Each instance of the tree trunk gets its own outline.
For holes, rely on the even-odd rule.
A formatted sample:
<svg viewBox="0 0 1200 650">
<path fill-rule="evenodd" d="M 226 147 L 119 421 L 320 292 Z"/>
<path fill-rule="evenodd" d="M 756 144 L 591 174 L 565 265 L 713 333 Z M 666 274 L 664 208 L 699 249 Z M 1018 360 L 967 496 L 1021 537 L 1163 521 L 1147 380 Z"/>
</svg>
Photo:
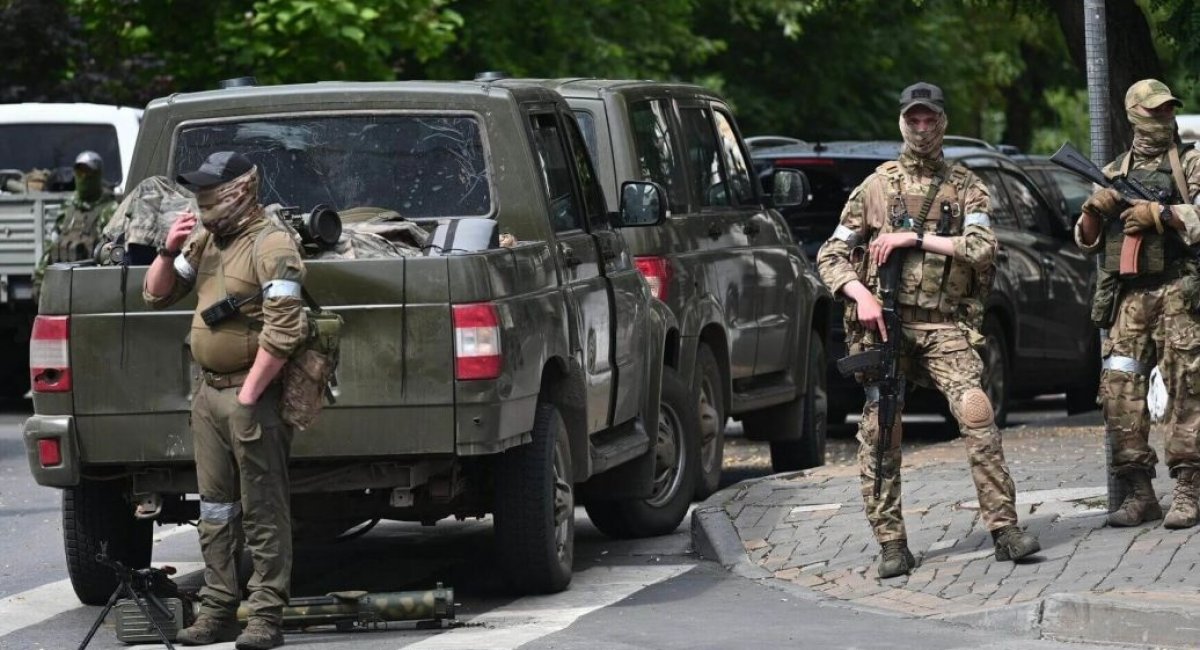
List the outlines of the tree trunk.
<svg viewBox="0 0 1200 650">
<path fill-rule="evenodd" d="M 1115 152 L 1127 150 L 1132 138 L 1132 130 L 1127 118 L 1124 103 L 1125 94 L 1131 85 L 1141 79 L 1152 78 L 1161 79 L 1163 68 L 1155 50 L 1149 22 L 1135 0 L 1107 0 L 1105 8 L 1108 46 L 1109 86 L 1112 138 Z M 1082 4 L 1076 0 L 1049 0 L 1051 4 L 1067 42 L 1072 59 L 1080 71 L 1085 74 L 1087 69 L 1084 45 L 1084 20 Z"/>
</svg>

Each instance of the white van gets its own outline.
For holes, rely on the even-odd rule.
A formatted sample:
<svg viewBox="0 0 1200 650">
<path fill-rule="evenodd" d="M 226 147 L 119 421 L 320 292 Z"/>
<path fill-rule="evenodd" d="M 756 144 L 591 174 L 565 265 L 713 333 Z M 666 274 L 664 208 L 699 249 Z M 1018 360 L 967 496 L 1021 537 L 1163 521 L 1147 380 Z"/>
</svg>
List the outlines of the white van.
<svg viewBox="0 0 1200 650">
<path fill-rule="evenodd" d="M 0 104 L 0 169 L 27 172 L 36 168 L 45 169 L 70 168 L 80 151 L 91 150 L 99 154 L 104 161 L 104 180 L 118 194 L 122 193 L 142 115 L 142 109 L 85 103 L 64 104 L 48 103 L 22 103 L 18 104 Z"/>
<path fill-rule="evenodd" d="M 1176 116 L 1177 126 L 1181 137 L 1184 143 L 1195 142 L 1200 142 L 1200 114 L 1182 114 Z"/>
</svg>

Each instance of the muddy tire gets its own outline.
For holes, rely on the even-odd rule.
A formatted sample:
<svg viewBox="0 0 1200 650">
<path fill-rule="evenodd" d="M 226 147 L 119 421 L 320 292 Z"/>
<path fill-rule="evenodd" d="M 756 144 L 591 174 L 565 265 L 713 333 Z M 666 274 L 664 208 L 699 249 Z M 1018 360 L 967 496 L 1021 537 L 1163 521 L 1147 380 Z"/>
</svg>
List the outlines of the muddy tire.
<svg viewBox="0 0 1200 650">
<path fill-rule="evenodd" d="M 811 383 L 805 393 L 786 403 L 747 415 L 743 421 L 748 437 L 770 440 L 772 467 L 775 472 L 794 471 L 824 465 L 828 422 L 828 379 L 823 339 L 815 332 L 810 335 L 807 354 L 796 362 L 806 364 Z"/>
<path fill-rule="evenodd" d="M 572 574 L 574 534 L 574 490 L 569 441 L 561 414 L 553 404 L 543 402 L 538 405 L 530 443 L 511 448 L 499 456 L 496 469 L 494 505 L 496 542 L 502 571 L 513 591 L 521 595 L 557 593 L 569 586 Z"/>
<path fill-rule="evenodd" d="M 704 499 L 716 492 L 719 486 L 722 472 L 726 419 L 722 376 L 714 354 L 708 346 L 701 344 L 698 350 L 691 395 L 692 403 L 696 405 L 696 420 L 699 445 L 699 461 L 694 497 L 698 499 Z"/>
<path fill-rule="evenodd" d="M 68 574 L 74 591 L 81 602 L 88 605 L 104 605 L 117 585 L 117 578 L 112 569 L 98 563 L 95 558 L 101 551 L 101 543 L 107 543 L 107 554 L 129 568 L 144 568 L 150 565 L 152 546 L 152 521 L 134 519 L 132 506 L 124 498 L 125 481 L 89 481 L 84 479 L 79 486 L 63 489 L 62 497 L 63 533 Z"/>
<path fill-rule="evenodd" d="M 686 515 L 694 492 L 699 456 L 699 442 L 695 420 L 696 412 L 691 392 L 673 368 L 664 368 L 658 430 L 654 434 L 655 452 L 654 489 L 649 498 L 612 501 L 598 501 L 585 506 L 589 517 L 600 531 L 614 538 L 640 538 L 669 534 L 676 530 Z"/>
</svg>

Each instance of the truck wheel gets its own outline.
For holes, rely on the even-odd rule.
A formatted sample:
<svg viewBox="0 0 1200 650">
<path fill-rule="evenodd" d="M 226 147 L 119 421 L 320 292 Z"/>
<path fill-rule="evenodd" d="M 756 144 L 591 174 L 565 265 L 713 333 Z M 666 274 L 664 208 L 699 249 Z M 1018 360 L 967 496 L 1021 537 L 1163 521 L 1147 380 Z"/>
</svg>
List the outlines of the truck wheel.
<svg viewBox="0 0 1200 650">
<path fill-rule="evenodd" d="M 515 591 L 521 594 L 559 593 L 570 584 L 572 573 L 574 533 L 574 491 L 570 449 L 566 428 L 557 407 L 550 403 L 538 403 L 531 443 L 508 449 L 498 459 L 495 480 L 495 534 L 502 570 Z"/>
<path fill-rule="evenodd" d="M 807 354 L 804 359 L 797 359 L 797 363 L 806 363 L 811 382 L 808 391 L 787 403 L 746 415 L 742 422 L 749 438 L 770 440 L 770 444 L 773 472 L 793 471 L 824 465 L 828 422 L 828 378 L 824 345 L 821 337 L 814 332 L 809 338 Z"/>
<path fill-rule="evenodd" d="M 654 488 L 648 498 L 613 501 L 598 501 L 587 505 L 586 510 L 593 523 L 605 534 L 617 538 L 639 538 L 669 534 L 676 530 L 686 515 L 694 492 L 699 455 L 699 440 L 697 434 L 695 402 L 691 400 L 692 394 L 675 370 L 669 367 L 663 369 L 662 392 L 658 429 L 655 438 Z"/>
<path fill-rule="evenodd" d="M 117 585 L 117 579 L 112 569 L 98 563 L 95 558 L 101 551 L 101 544 L 106 542 L 108 555 L 131 569 L 149 567 L 152 544 L 152 521 L 135 519 L 132 514 L 132 508 L 123 496 L 124 481 L 90 481 L 85 479 L 78 486 L 64 489 L 62 503 L 64 544 L 69 577 L 74 591 L 81 602 L 88 605 L 104 605 Z"/>
<path fill-rule="evenodd" d="M 986 341 L 982 356 L 983 366 L 982 387 L 992 404 L 995 424 L 999 428 L 1006 427 L 1008 414 L 1008 394 L 1007 390 L 1010 368 L 1006 334 L 1002 326 L 995 318 L 989 317 L 983 322 L 982 333 Z"/>
<path fill-rule="evenodd" d="M 697 404 L 697 419 L 700 450 L 695 495 L 695 499 L 704 499 L 714 493 L 719 487 L 722 470 L 726 419 L 722 386 L 722 376 L 715 357 L 708 346 L 702 344 L 698 349 L 695 373 L 695 380 L 691 396 L 693 404 Z"/>
<path fill-rule="evenodd" d="M 1087 412 L 1098 409 L 1097 399 L 1101 370 L 1100 347 L 1098 334 L 1089 346 L 1088 357 L 1082 362 L 1083 371 L 1076 383 L 1069 387 L 1066 392 L 1066 409 L 1069 415 Z"/>
</svg>

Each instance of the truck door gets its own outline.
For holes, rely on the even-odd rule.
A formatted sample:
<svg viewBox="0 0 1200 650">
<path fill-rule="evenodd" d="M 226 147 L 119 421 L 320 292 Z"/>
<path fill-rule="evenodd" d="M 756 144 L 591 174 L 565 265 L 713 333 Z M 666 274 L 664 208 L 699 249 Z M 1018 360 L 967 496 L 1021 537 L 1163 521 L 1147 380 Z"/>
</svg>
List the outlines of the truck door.
<svg viewBox="0 0 1200 650">
<path fill-rule="evenodd" d="M 739 191 L 731 182 L 722 154 L 713 119 L 713 111 L 707 103 L 680 100 L 679 114 L 691 194 L 692 216 L 688 226 L 694 230 L 693 241 L 701 242 L 708 252 L 706 259 L 709 263 L 707 285 L 723 306 L 726 331 L 729 338 L 730 370 L 734 380 L 754 375 L 758 344 L 756 313 L 752 289 L 758 281 L 751 239 L 754 229 L 750 220 L 755 211 L 739 205 L 734 198 Z"/>
<path fill-rule="evenodd" d="M 614 381 L 612 340 L 613 336 L 610 286 L 603 273 L 603 259 L 596 240 L 588 230 L 588 203 L 578 190 L 576 164 L 567 144 L 563 118 L 555 109 L 538 110 L 529 114 L 531 131 L 555 238 L 554 252 L 572 321 L 571 344 L 573 357 L 582 368 L 585 377 L 587 426 L 589 434 L 608 427 Z"/>
</svg>

